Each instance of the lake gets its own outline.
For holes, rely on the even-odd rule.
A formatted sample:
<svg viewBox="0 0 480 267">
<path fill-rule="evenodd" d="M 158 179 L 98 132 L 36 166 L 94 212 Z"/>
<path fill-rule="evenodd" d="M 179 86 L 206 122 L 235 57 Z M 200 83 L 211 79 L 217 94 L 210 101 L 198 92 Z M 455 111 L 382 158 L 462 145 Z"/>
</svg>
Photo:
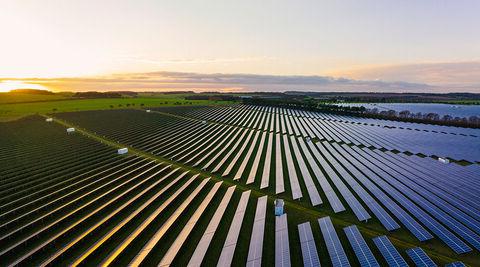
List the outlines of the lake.
<svg viewBox="0 0 480 267">
<path fill-rule="evenodd" d="M 369 109 L 376 108 L 380 111 L 387 110 L 394 110 L 398 112 L 406 110 L 415 113 L 419 112 L 424 113 L 436 113 L 441 116 L 448 115 L 455 117 L 459 117 L 480 116 L 480 105 L 459 105 L 449 104 L 427 103 L 343 103 L 338 105 L 347 106 L 363 106 Z"/>
</svg>

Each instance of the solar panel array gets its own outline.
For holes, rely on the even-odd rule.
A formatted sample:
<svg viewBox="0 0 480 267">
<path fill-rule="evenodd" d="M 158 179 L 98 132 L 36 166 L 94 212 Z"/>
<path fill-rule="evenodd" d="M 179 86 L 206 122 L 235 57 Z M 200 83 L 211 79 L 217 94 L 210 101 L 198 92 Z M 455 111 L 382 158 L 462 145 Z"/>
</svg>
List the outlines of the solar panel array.
<svg viewBox="0 0 480 267">
<path fill-rule="evenodd" d="M 221 107 L 208 107 L 198 110 L 185 109 L 159 108 L 157 110 L 179 114 L 191 117 L 202 118 L 220 122 L 258 129 L 284 133 L 297 136 L 308 136 L 331 141 L 350 143 L 358 145 L 362 144 L 379 148 L 394 149 L 416 153 L 449 157 L 459 160 L 463 159 L 475 162 L 480 160 L 479 144 L 480 131 L 476 129 L 432 125 L 355 117 L 283 108 L 243 105 L 239 105 L 233 109 Z M 280 124 L 273 125 L 266 123 L 262 124 L 261 120 L 267 120 L 270 116 L 274 121 L 276 116 L 280 116 Z M 458 147 L 454 152 L 447 147 Z M 287 118 L 283 124 L 281 118 L 283 117 Z M 475 143 L 476 145 L 472 147 L 467 144 Z M 262 113 L 266 114 L 266 119 L 262 117 Z M 229 119 L 238 116 L 237 120 Z"/>
<path fill-rule="evenodd" d="M 333 264 L 340 266 L 358 263 L 363 266 L 377 266 L 381 259 L 375 259 L 372 249 L 378 249 L 389 266 L 408 266 L 386 236 L 373 238 L 376 248 L 369 248 L 360 231 L 366 220 L 377 219 L 389 232 L 405 226 L 420 241 L 438 238 L 459 254 L 479 249 L 480 219 L 478 167 L 441 164 L 435 160 L 336 142 L 307 140 L 302 135 L 312 131 L 306 121 L 290 119 L 301 114 L 288 109 L 286 114 L 258 111 L 252 112 L 250 108 L 236 107 L 246 116 L 269 127 L 279 126 L 286 132 L 262 131 L 219 123 L 200 123 L 193 117 L 180 117 L 135 111 L 107 111 L 95 113 L 95 123 L 84 113 L 61 114 L 67 118 L 113 140 L 193 166 L 205 166 L 205 170 L 225 175 L 230 182 L 216 181 L 136 154 L 116 155 L 116 149 L 78 134 L 66 135 L 63 127 L 56 124 L 45 125 L 43 118 L 35 117 L 14 124 L 8 129 L 0 128 L 0 140 L 9 140 L 9 145 L 0 147 L 0 178 L 0 255 L 2 265 L 99 265 L 115 265 L 151 263 L 161 266 L 178 265 L 210 265 L 229 266 L 237 256 L 243 264 L 253 266 L 273 264 L 288 266 L 295 260 L 303 260 L 305 265 L 314 266 Z M 294 205 L 300 198 L 303 209 L 331 208 L 333 212 L 352 212 L 360 226 L 350 226 L 337 233 L 329 217 L 308 221 L 293 217 L 289 223 L 286 214 L 273 217 L 273 205 L 262 189 L 270 189 L 282 194 L 282 198 Z M 433 264 L 423 250 L 417 248 L 405 251 L 413 262 Z M 329 254 L 330 260 L 318 258 L 320 249 Z M 275 238 L 275 248 L 269 246 L 271 238 Z M 350 251 L 355 256 L 348 260 L 346 251 Z M 288 131 L 302 133 L 298 136 L 288 135 Z M 342 247 L 341 238 L 351 244 Z M 259 189 L 254 195 L 246 188 Z M 243 184 L 240 189 L 229 183 Z M 289 226 L 299 229 L 289 233 Z"/>
<path fill-rule="evenodd" d="M 274 183 L 276 194 L 287 194 L 287 199 L 307 201 L 310 206 L 329 206 L 335 213 L 351 211 L 359 221 L 365 222 L 372 218 L 376 219 L 390 232 L 402 227 L 406 228 L 421 242 L 437 237 L 458 254 L 480 249 L 480 207 L 478 203 L 480 168 L 474 165 L 465 167 L 454 164 L 443 164 L 431 158 L 425 158 L 358 146 L 356 144 L 369 145 L 362 129 L 345 129 L 345 124 L 355 125 L 326 114 L 281 108 L 241 106 L 234 107 L 176 108 L 156 109 L 162 112 L 147 114 L 137 111 L 104 111 L 95 113 L 95 120 L 90 119 L 92 112 L 61 114 L 61 117 L 120 142 L 163 157 L 195 166 L 214 173 L 222 174 L 225 178 L 266 190 Z M 317 137 L 316 132 L 336 132 L 335 136 L 355 136 L 359 142 L 347 142 L 343 139 L 322 138 L 320 142 L 305 140 L 306 136 Z M 422 132 L 435 135 L 443 134 L 430 129 Z M 121 119 L 111 120 L 110 115 Z M 98 123 L 104 117 L 105 124 Z M 366 127 L 383 127 L 362 125 Z M 318 125 L 319 121 L 326 125 Z"/>
<path fill-rule="evenodd" d="M 9 139 L 13 146 L 2 147 L 0 156 L 7 163 L 7 155 L 22 155 L 23 161 L 11 159 L 8 165 L 1 165 L 0 195 L 1 199 L 0 230 L 0 243 L 1 265 L 94 265 L 98 264 L 117 265 L 121 262 L 135 265 L 147 261 L 163 266 L 175 265 L 183 258 L 182 251 L 188 246 L 196 246 L 191 258 L 192 266 L 199 266 L 210 253 L 208 249 L 212 242 L 219 243 L 223 237 L 227 246 L 234 246 L 250 195 L 250 190 L 240 193 L 234 185 L 222 190 L 222 182 L 214 182 L 163 163 L 131 155 L 121 156 L 111 147 L 78 134 L 66 135 L 63 127 L 53 123 L 45 127 L 41 117 L 34 117 L 13 124 L 6 130 L 0 128 L 0 137 Z M 237 205 L 237 213 L 232 215 L 231 233 L 219 234 L 219 223 L 230 216 L 225 213 L 229 205 Z M 256 221 L 265 223 L 267 200 L 265 196 L 258 199 L 258 215 Z M 204 233 L 198 243 L 186 244 L 194 231 L 200 231 Z M 257 239 L 255 259 L 261 259 L 263 240 Z M 202 219 L 211 221 L 204 229 L 199 226 Z M 70 166 L 69 172 L 62 172 L 63 166 Z M 257 238 L 264 228 L 259 227 L 260 232 L 252 232 Z M 207 215 L 209 209 L 216 210 L 212 215 Z M 145 241 L 140 247 L 139 236 Z M 231 200 L 236 193 L 240 199 Z M 45 157 L 39 156 L 36 152 L 48 155 Z M 222 199 L 217 203 L 213 202 L 215 198 Z M 132 257 L 125 259 L 125 254 Z"/>
</svg>

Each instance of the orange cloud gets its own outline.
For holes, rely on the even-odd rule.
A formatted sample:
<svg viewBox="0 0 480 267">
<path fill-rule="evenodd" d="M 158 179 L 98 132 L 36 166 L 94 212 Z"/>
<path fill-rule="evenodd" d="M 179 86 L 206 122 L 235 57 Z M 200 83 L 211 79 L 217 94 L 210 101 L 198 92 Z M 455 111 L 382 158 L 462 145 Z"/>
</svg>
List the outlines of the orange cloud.
<svg viewBox="0 0 480 267">
<path fill-rule="evenodd" d="M 478 92 L 478 87 L 473 83 L 467 83 L 456 85 L 429 84 L 424 82 L 418 77 L 418 82 L 406 82 L 393 77 L 410 78 L 418 71 L 425 73 L 431 72 L 429 78 L 440 77 L 439 73 L 434 75 L 432 71 L 433 66 L 396 66 L 390 67 L 366 69 L 357 71 L 356 75 L 365 79 L 337 78 L 329 76 L 268 75 L 246 74 L 226 74 L 218 73 L 210 74 L 160 71 L 156 72 L 112 74 L 108 76 L 68 78 L 33 78 L 29 79 L 15 78 L 5 78 L 5 80 L 22 80 L 23 82 L 41 85 L 55 91 L 107 91 L 111 90 L 154 91 L 191 90 L 196 91 L 209 91 L 213 90 L 229 92 L 234 91 L 303 91 L 386 92 Z M 476 71 L 471 70 L 470 75 Z M 393 79 L 388 82 L 388 78 Z"/>
</svg>

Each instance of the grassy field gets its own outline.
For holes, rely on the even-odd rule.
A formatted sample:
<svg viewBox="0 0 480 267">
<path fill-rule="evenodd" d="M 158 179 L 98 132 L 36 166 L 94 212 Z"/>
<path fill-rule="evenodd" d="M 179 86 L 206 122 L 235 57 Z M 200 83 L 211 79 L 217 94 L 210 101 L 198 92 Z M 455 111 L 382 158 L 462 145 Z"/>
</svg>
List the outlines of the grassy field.
<svg viewBox="0 0 480 267">
<path fill-rule="evenodd" d="M 68 99 L 70 96 L 66 94 L 61 94 L 43 95 L 39 94 L 39 95 L 24 93 L 0 93 L 0 104 L 19 103 L 31 102 L 48 101 L 52 101 Z"/>
<path fill-rule="evenodd" d="M 10 103 L 4 98 L 0 98 L 0 121 L 8 121 L 17 119 L 28 115 L 37 114 L 43 114 L 61 112 L 96 110 L 134 108 L 168 106 L 197 105 L 229 104 L 231 102 L 225 101 L 193 100 L 184 100 L 183 95 L 169 95 L 156 94 L 152 95 L 145 95 L 135 98 L 114 98 L 92 99 L 69 99 L 59 95 L 29 95 L 30 98 L 24 97 L 24 102 L 28 99 L 39 99 L 47 97 L 55 97 L 46 101 L 25 103 Z"/>
</svg>

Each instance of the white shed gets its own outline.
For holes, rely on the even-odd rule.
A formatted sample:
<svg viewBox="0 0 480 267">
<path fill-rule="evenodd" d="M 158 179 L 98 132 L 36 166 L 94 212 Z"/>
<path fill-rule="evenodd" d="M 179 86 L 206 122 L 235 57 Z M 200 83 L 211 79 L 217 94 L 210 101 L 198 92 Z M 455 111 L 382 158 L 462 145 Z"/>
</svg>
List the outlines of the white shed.
<svg viewBox="0 0 480 267">
<path fill-rule="evenodd" d="M 118 149 L 117 153 L 120 155 L 128 153 L 128 148 L 122 148 Z"/>
<path fill-rule="evenodd" d="M 48 118 L 44 121 L 49 122 L 53 122 L 53 118 Z"/>
<path fill-rule="evenodd" d="M 150 113 L 152 111 L 148 109 L 148 110 L 145 111 L 148 113 Z"/>
<path fill-rule="evenodd" d="M 75 128 L 68 128 L 66 129 L 67 133 L 71 133 L 75 132 Z"/>
<path fill-rule="evenodd" d="M 450 162 L 449 159 L 445 158 L 443 158 L 439 157 L 438 160 L 439 161 L 445 164 L 448 164 Z"/>
</svg>

